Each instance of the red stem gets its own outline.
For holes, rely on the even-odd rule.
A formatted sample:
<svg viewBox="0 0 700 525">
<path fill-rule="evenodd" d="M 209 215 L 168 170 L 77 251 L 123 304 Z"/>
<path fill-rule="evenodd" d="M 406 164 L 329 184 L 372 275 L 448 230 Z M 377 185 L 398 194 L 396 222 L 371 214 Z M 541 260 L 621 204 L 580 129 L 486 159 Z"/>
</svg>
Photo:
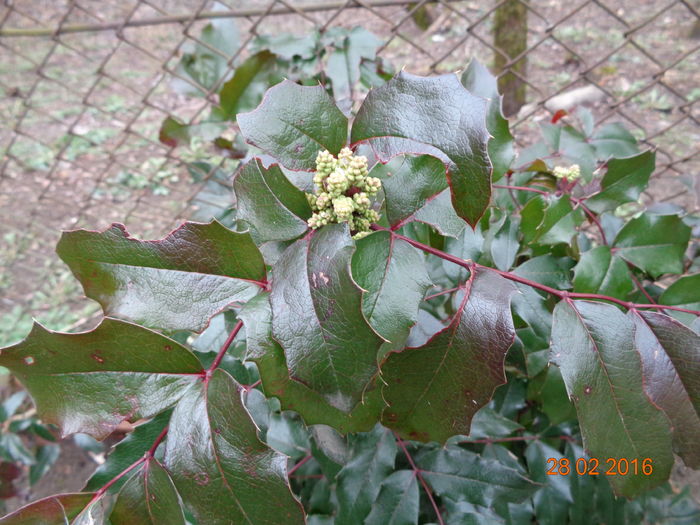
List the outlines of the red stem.
<svg viewBox="0 0 700 525">
<path fill-rule="evenodd" d="M 310 460 L 311 460 L 313 456 L 310 453 L 297 463 L 289 470 L 287 474 L 288 476 L 292 476 L 298 469 Z"/>
<path fill-rule="evenodd" d="M 234 327 L 230 333 L 228 337 L 222 346 L 213 362 L 209 368 L 204 372 L 204 377 L 206 382 L 210 378 L 213 373 L 220 365 L 226 353 L 233 342 L 238 333 L 241 329 L 243 325 L 243 321 L 239 320 Z"/>
<path fill-rule="evenodd" d="M 616 298 L 599 294 L 561 291 L 516 275 L 509 272 L 502 271 L 497 269 L 478 264 L 470 260 L 464 260 L 435 248 L 377 225 L 372 225 L 372 230 L 388 231 L 395 237 L 404 241 L 421 250 L 468 269 L 477 268 L 482 268 L 490 270 L 497 273 L 505 278 L 543 291 L 556 296 L 562 299 L 587 299 L 602 300 L 612 302 L 629 309 L 658 309 L 662 310 L 667 309 L 688 313 L 700 316 L 700 311 L 671 306 L 652 304 L 641 304 L 624 301 Z"/>
<path fill-rule="evenodd" d="M 435 512 L 440 525 L 444 525 L 444 521 L 438 506 L 434 498 L 432 491 L 422 475 L 422 471 L 416 465 L 405 444 L 398 434 L 394 432 L 397 442 L 408 460 L 410 465 L 413 470 L 415 475 L 421 484 L 428 497 L 429 500 Z"/>
<path fill-rule="evenodd" d="M 423 299 L 426 301 L 434 298 L 439 296 L 454 292 L 460 289 L 460 287 L 453 287 L 455 288 L 446 289 L 428 296 Z"/>
</svg>

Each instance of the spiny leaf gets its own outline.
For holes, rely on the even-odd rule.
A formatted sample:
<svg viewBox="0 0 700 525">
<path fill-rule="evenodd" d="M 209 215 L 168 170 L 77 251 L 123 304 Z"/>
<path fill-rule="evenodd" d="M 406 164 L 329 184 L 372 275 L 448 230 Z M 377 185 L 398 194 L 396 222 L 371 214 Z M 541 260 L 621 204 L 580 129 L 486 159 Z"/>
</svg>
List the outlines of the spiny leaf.
<svg viewBox="0 0 700 525">
<path fill-rule="evenodd" d="M 675 449 L 689 467 L 700 468 L 700 416 L 693 403 L 700 408 L 700 387 L 694 385 L 700 372 L 700 336 L 671 318 L 657 313 L 632 311 L 628 313 L 635 326 L 635 344 L 641 355 L 645 390 L 656 406 L 663 410 L 671 422 Z"/>
<path fill-rule="evenodd" d="M 464 287 L 463 295 L 456 313 L 448 326 L 433 336 L 425 345 L 390 354 L 382 367 L 383 395 L 388 405 L 382 417 L 384 424 L 397 430 L 401 435 L 413 440 L 443 442 L 452 435 L 469 433 L 471 419 L 476 412 L 489 401 L 496 386 L 506 382 L 503 367 L 505 354 L 515 338 L 510 309 L 510 296 L 516 290 L 510 283 L 490 270 L 473 270 L 469 280 Z"/>
<path fill-rule="evenodd" d="M 639 153 L 639 149 L 635 137 L 621 123 L 615 122 L 603 126 L 593 134 L 590 141 L 595 150 L 596 159 L 606 160 L 611 157 L 620 158 L 633 156 Z"/>
<path fill-rule="evenodd" d="M 577 232 L 577 226 L 583 222 L 584 216 L 582 209 L 573 207 L 569 196 L 565 194 L 561 196 L 538 196 L 530 200 L 522 210 L 522 228 L 525 242 L 534 242 L 545 245 L 553 245 L 561 243 L 568 244 Z"/>
<path fill-rule="evenodd" d="M 64 525 L 77 516 L 91 500 L 94 494 L 90 493 L 76 493 L 72 494 L 62 494 L 41 499 L 23 507 L 12 513 L 0 519 L 0 525 Z"/>
<path fill-rule="evenodd" d="M 283 166 L 295 170 L 315 170 L 315 160 L 319 150 L 327 150 L 335 155 L 346 145 L 348 124 L 347 119 L 321 86 L 305 87 L 285 79 L 284 81 L 268 90 L 262 102 L 254 111 L 237 115 L 237 121 L 242 133 L 246 140 L 276 158 Z"/>
<path fill-rule="evenodd" d="M 403 349 L 411 327 L 416 323 L 419 305 L 431 283 L 425 265 L 424 255 L 405 241 L 396 239 L 390 232 L 380 230 L 356 242 L 357 248 L 352 260 L 352 273 L 358 285 L 367 291 L 363 296 L 363 311 L 370 325 L 389 342 L 382 345 L 379 354 L 380 359 L 389 351 Z"/>
<path fill-rule="evenodd" d="M 414 525 L 418 523 L 420 501 L 417 478 L 414 471 L 406 470 L 400 470 L 393 473 L 384 480 L 376 500 L 372 506 L 370 514 L 365 521 L 365 525 Z"/>
<path fill-rule="evenodd" d="M 498 91 L 497 80 L 477 59 L 472 59 L 461 77 L 461 81 L 465 88 L 475 95 L 483 97 L 488 100 L 486 119 L 486 125 L 491 137 L 488 143 L 488 151 L 493 167 L 493 182 L 501 178 L 511 166 L 515 158 L 514 145 L 514 139 L 509 129 L 508 121 L 502 113 L 502 97 Z"/>
<path fill-rule="evenodd" d="M 196 357 L 187 349 L 171 339 L 134 324 L 107 318 L 92 331 L 75 334 L 51 332 L 36 323 L 27 338 L 16 345 L 3 349 L 0 355 L 0 365 L 9 368 L 28 389 L 43 420 L 58 425 L 63 436 L 82 431 L 100 440 L 111 433 L 121 421 L 152 417 L 177 402 L 193 384 L 200 380 L 201 367 Z"/>
<path fill-rule="evenodd" d="M 604 466 L 607 458 L 625 458 L 629 461 L 637 459 L 639 464 L 648 457 L 653 462 L 653 472 L 649 475 L 610 476 L 609 480 L 617 494 L 632 497 L 665 481 L 673 464 L 669 423 L 666 417 L 650 400 L 645 392 L 640 357 L 634 341 L 634 324 L 618 308 L 609 304 L 580 301 L 570 302 L 562 301 L 555 307 L 552 334 L 552 358 L 560 368 L 569 394 L 576 407 L 587 452 Z"/>
<path fill-rule="evenodd" d="M 626 263 L 618 256 L 612 254 L 610 247 L 606 246 L 599 246 L 583 253 L 578 263 L 574 269 L 575 275 L 573 282 L 575 292 L 590 293 L 596 293 L 623 299 L 634 289 L 633 284 L 629 276 L 629 270 Z"/>
<path fill-rule="evenodd" d="M 350 262 L 355 248 L 346 224 L 329 225 L 298 241 L 288 248 L 273 269 L 274 284 L 271 296 L 273 334 L 284 350 L 291 377 L 305 384 L 320 394 L 334 406 L 349 413 L 360 400 L 363 392 L 377 372 L 376 355 L 383 341 L 371 327 L 362 313 L 362 290 L 354 281 L 350 273 Z"/>
<path fill-rule="evenodd" d="M 607 164 L 607 170 L 601 182 L 601 190 L 586 201 L 586 205 L 592 210 L 598 213 L 614 209 L 620 205 L 629 202 L 636 202 L 640 194 L 647 186 L 649 178 L 655 167 L 655 152 L 648 151 L 629 158 L 611 159 Z"/>
<path fill-rule="evenodd" d="M 219 93 L 219 100 L 222 120 L 232 119 L 242 110 L 253 109 L 247 106 L 252 102 L 251 91 L 255 91 L 254 95 L 258 95 L 258 90 L 251 89 L 254 82 L 262 73 L 269 75 L 276 56 L 266 49 L 251 56 L 236 68 L 233 77 L 223 84 Z M 267 83 L 262 84 L 267 88 Z M 257 105 L 257 101 L 253 106 Z"/>
<path fill-rule="evenodd" d="M 683 257 L 689 241 L 691 230 L 680 218 L 674 215 L 656 215 L 645 213 L 637 218 L 630 220 L 618 233 L 614 242 L 615 251 L 623 258 L 639 268 L 656 277 L 664 273 L 683 273 Z"/>
<path fill-rule="evenodd" d="M 290 491 L 285 472 L 285 458 L 265 446 L 257 437 L 257 430 L 241 401 L 239 389 L 231 377 L 223 370 L 216 370 L 207 382 L 200 382 L 185 395 L 174 410 L 166 443 L 165 463 L 184 502 L 199 523 L 215 525 L 234 522 L 267 525 L 304 523 L 303 510 Z"/>
<path fill-rule="evenodd" d="M 120 491 L 109 518 L 111 525 L 151 524 L 156 525 L 185 525 L 186 521 L 181 507 L 176 489 L 168 473 L 156 460 L 152 458 L 144 462 L 143 466 L 126 482 Z"/>
<path fill-rule="evenodd" d="M 293 185 L 286 177 L 279 166 L 275 165 L 265 168 L 261 160 L 256 157 L 240 168 L 234 179 L 233 187 L 236 196 L 238 217 L 251 225 L 257 238 L 262 242 L 271 241 L 282 241 L 296 238 L 308 229 L 306 221 L 311 215 L 311 210 L 304 193 Z"/>
<path fill-rule="evenodd" d="M 293 410 L 300 414 L 307 425 L 325 424 L 334 428 L 342 433 L 369 431 L 379 419 L 383 404 L 379 388 L 370 386 L 361 403 L 348 414 L 329 404 L 321 395 L 302 383 L 290 378 L 284 351 L 272 337 L 272 313 L 268 293 L 262 293 L 247 303 L 238 315 L 246 327 L 247 358 L 257 364 L 265 394 L 269 397 L 277 397 L 283 410 Z"/>
<path fill-rule="evenodd" d="M 680 278 L 668 287 L 661 295 L 659 299 L 659 304 L 671 305 L 693 310 L 700 310 L 700 273 L 684 276 Z M 695 320 L 700 318 L 692 314 L 681 312 L 675 312 L 669 310 L 668 313 L 686 324 L 690 324 Z"/>
<path fill-rule="evenodd" d="M 514 274 L 557 289 L 567 289 L 571 288 L 570 268 L 573 264 L 572 260 L 568 258 L 560 258 L 548 254 L 531 258 L 520 265 L 513 271 Z"/>
<path fill-rule="evenodd" d="M 424 478 L 436 494 L 483 506 L 490 506 L 496 501 L 518 502 L 528 498 L 539 486 L 526 478 L 517 471 L 496 460 L 484 458 L 474 453 L 453 445 L 440 448 L 426 448 L 416 455 L 415 460 Z"/>
<path fill-rule="evenodd" d="M 469 93 L 460 83 L 455 75 L 424 78 L 401 72 L 385 85 L 370 91 L 358 113 L 352 128 L 351 143 L 368 142 L 382 162 L 386 162 L 396 155 L 404 153 L 428 154 L 439 158 L 446 166 L 453 206 L 459 216 L 474 227 L 489 204 L 491 191 L 491 165 L 487 152 L 488 131 L 485 124 L 486 114 L 486 104 L 484 100 Z"/>
<path fill-rule="evenodd" d="M 396 441 L 391 431 L 378 425 L 371 432 L 360 434 L 353 437 L 350 453 L 351 460 L 341 469 L 336 478 L 336 492 L 338 500 L 338 511 L 336 517 L 336 525 L 352 525 L 363 522 L 370 510 L 380 491 L 382 482 L 391 474 L 394 469 L 395 458 L 397 450 Z"/>
<path fill-rule="evenodd" d="M 149 327 L 167 330 L 203 330 L 213 315 L 234 301 L 245 301 L 257 293 L 260 282 L 265 280 L 266 271 L 262 256 L 248 233 L 234 232 L 215 221 L 207 224 L 187 222 L 163 239 L 156 241 L 141 241 L 131 238 L 123 225 L 117 224 L 102 232 L 83 230 L 64 232 L 57 246 L 57 252 L 82 284 L 86 295 L 100 303 L 106 315 L 124 318 Z"/>
</svg>

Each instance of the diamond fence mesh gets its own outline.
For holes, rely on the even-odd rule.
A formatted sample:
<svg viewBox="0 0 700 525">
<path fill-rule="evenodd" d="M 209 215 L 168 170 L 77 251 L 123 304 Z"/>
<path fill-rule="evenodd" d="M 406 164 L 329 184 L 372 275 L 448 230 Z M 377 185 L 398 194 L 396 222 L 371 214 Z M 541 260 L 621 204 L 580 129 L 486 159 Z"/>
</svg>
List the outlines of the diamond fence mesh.
<svg viewBox="0 0 700 525">
<path fill-rule="evenodd" d="M 158 237 L 184 218 L 202 218 L 202 200 L 194 201 L 213 173 L 192 179 L 186 166 L 211 154 L 203 144 L 177 149 L 157 140 L 162 121 L 170 115 L 197 124 L 216 100 L 217 90 L 248 52 L 248 46 L 257 36 L 325 31 L 334 26 L 363 26 L 384 41 L 378 54 L 395 67 L 421 74 L 444 73 L 464 68 L 472 56 L 489 65 L 502 64 L 501 74 L 509 74 L 525 87 L 526 103 L 511 120 L 517 140 L 525 146 L 536 136 L 537 124 L 571 101 L 591 107 L 598 122 L 621 121 L 657 153 L 657 170 L 646 200 L 676 202 L 697 211 L 700 162 L 700 4 L 691 0 L 505 0 L 499 1 L 297 0 L 22 0 L 6 0 L 0 10 L 0 150 L 4 154 L 0 166 L 0 343 L 20 338 L 28 331 L 33 315 L 53 329 L 75 327 L 96 314 L 94 305 L 86 302 L 53 251 L 61 229 L 87 228 L 101 229 L 113 222 L 124 222 L 130 231 L 144 237 Z M 517 3 L 526 16 L 527 32 L 524 48 L 512 55 L 494 45 L 494 21 L 500 8 Z M 207 89 L 177 68 L 187 48 L 203 45 L 222 65 L 217 79 Z M 228 49 L 201 37 L 203 27 L 213 23 L 237 34 L 238 45 Z M 184 96 L 172 87 L 179 81 L 207 96 Z"/>
</svg>

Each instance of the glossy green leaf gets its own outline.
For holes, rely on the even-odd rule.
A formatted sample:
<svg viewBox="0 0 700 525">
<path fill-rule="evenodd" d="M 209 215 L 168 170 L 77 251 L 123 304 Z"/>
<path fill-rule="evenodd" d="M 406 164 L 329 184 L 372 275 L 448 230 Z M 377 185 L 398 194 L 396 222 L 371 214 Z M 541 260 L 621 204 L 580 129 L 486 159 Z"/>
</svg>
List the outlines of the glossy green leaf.
<svg viewBox="0 0 700 525">
<path fill-rule="evenodd" d="M 505 217 L 503 224 L 494 235 L 490 243 L 490 247 L 491 257 L 495 265 L 499 270 L 508 271 L 512 266 L 520 247 L 518 236 L 520 221 L 518 217 Z"/>
<path fill-rule="evenodd" d="M 154 241 L 140 241 L 130 237 L 123 225 L 116 224 L 102 232 L 83 230 L 64 232 L 57 247 L 57 252 L 82 284 L 86 295 L 100 303 L 106 315 L 124 318 L 149 327 L 167 330 L 203 331 L 212 316 L 234 301 L 244 301 L 254 296 L 259 290 L 259 283 L 265 280 L 266 271 L 262 256 L 248 233 L 236 233 L 215 221 L 207 224 L 185 223 L 162 240 Z"/>
<path fill-rule="evenodd" d="M 450 187 L 452 204 L 458 215 L 474 227 L 489 204 L 491 191 L 491 166 L 487 152 L 488 131 L 485 126 L 486 112 L 486 101 L 471 94 L 461 85 L 455 75 L 424 78 L 401 72 L 384 86 L 371 90 L 361 107 L 353 124 L 351 136 L 352 143 L 368 142 L 383 163 L 401 153 L 428 154 L 439 158 L 446 166 L 448 183 Z"/>
<path fill-rule="evenodd" d="M 369 431 L 379 419 L 383 404 L 379 388 L 369 388 L 360 404 L 348 414 L 331 405 L 318 393 L 312 390 L 306 385 L 291 378 L 283 349 L 272 337 L 272 314 L 268 293 L 263 293 L 248 302 L 239 315 L 246 327 L 247 349 L 247 358 L 257 364 L 265 394 L 269 397 L 276 397 L 284 410 L 293 410 L 299 413 L 307 425 L 325 424 L 334 428 L 343 433 Z"/>
<path fill-rule="evenodd" d="M 376 56 L 376 52 L 382 41 L 363 27 L 357 26 L 349 30 L 342 40 L 342 45 L 336 46 L 328 56 L 325 73 L 330 78 L 333 88 L 333 93 L 336 100 L 352 102 L 354 90 L 360 79 L 360 65 L 363 59 L 372 59 Z"/>
<path fill-rule="evenodd" d="M 457 446 L 448 446 L 440 448 L 425 449 L 415 456 L 415 461 L 426 481 L 436 494 L 483 506 L 490 506 L 497 501 L 519 502 L 531 496 L 538 486 L 517 471 L 493 459 L 487 459 Z"/>
<path fill-rule="evenodd" d="M 456 213 L 451 203 L 451 195 L 449 190 L 444 190 L 433 198 L 427 201 L 425 205 L 412 216 L 413 220 L 432 226 L 441 234 L 450 237 L 458 237 L 465 228 L 465 223 Z"/>
<path fill-rule="evenodd" d="M 238 114 L 237 119 L 241 132 L 247 141 L 274 157 L 284 166 L 290 169 L 311 171 L 315 169 L 315 160 L 319 150 L 327 150 L 336 155 L 346 145 L 348 124 L 347 119 L 321 86 L 306 87 L 286 80 L 268 90 L 261 104 L 252 112 Z"/>
<path fill-rule="evenodd" d="M 226 129 L 226 125 L 222 123 L 205 121 L 195 124 L 186 124 L 172 116 L 168 116 L 161 125 L 158 138 L 160 142 L 170 147 L 185 146 L 189 146 L 190 142 L 193 137 L 198 137 L 206 141 L 213 140 L 218 137 L 220 133 Z"/>
<path fill-rule="evenodd" d="M 336 494 L 338 501 L 338 508 L 335 525 L 351 525 L 362 523 L 376 500 L 383 482 L 394 470 L 394 466 L 397 449 L 395 437 L 389 430 L 378 425 L 371 432 L 359 434 L 352 438 L 350 453 L 350 461 L 341 469 L 336 478 Z"/>
<path fill-rule="evenodd" d="M 260 77 L 261 73 L 269 75 L 275 60 L 275 55 L 269 51 L 263 50 L 251 56 L 236 68 L 233 77 L 223 84 L 219 92 L 220 116 L 223 120 L 235 119 L 235 115 L 243 110 L 249 110 L 259 103 L 251 95 L 251 91 L 258 96 L 258 90 L 251 90 L 252 85 Z M 267 88 L 267 81 L 262 85 Z"/>
<path fill-rule="evenodd" d="M 635 343 L 641 356 L 645 389 L 654 404 L 662 410 L 670 420 L 673 430 L 674 448 L 688 466 L 696 469 L 700 468 L 700 395 L 700 389 L 697 375 L 700 371 L 700 337 L 689 329 L 667 316 L 653 312 L 630 311 L 628 315 L 635 325 Z"/>
<path fill-rule="evenodd" d="M 386 478 L 382 484 L 381 489 L 372 507 L 369 515 L 364 522 L 365 525 L 414 525 L 418 523 L 420 499 L 416 474 L 410 470 L 398 470 Z"/>
<path fill-rule="evenodd" d="M 401 350 L 405 345 L 410 329 L 417 322 L 418 308 L 431 284 L 425 265 L 425 256 L 405 241 L 395 238 L 389 231 L 378 231 L 358 241 L 352 260 L 352 274 L 358 285 L 367 292 L 363 295 L 363 311 L 370 324 L 389 343 L 384 343 L 380 351 L 380 357 L 392 350 Z"/>
<path fill-rule="evenodd" d="M 601 190 L 586 201 L 586 205 L 592 210 L 598 213 L 613 210 L 619 205 L 629 202 L 636 202 L 640 194 L 647 186 L 649 178 L 655 167 L 655 152 L 647 151 L 634 157 L 622 158 L 613 158 L 607 164 L 607 170 L 601 181 Z"/>
<path fill-rule="evenodd" d="M 488 143 L 488 151 L 493 167 L 493 182 L 501 178 L 511 166 L 515 158 L 514 145 L 514 139 L 509 129 L 508 121 L 503 115 L 501 106 L 503 97 L 498 92 L 497 80 L 477 59 L 472 59 L 461 77 L 462 83 L 472 94 L 486 98 L 488 102 L 486 118 L 486 125 L 491 137 Z"/>
<path fill-rule="evenodd" d="M 552 154 L 557 160 L 557 165 L 565 165 L 578 164 L 580 168 L 581 174 L 583 181 L 589 182 L 592 178 L 592 174 L 596 166 L 596 161 L 595 151 L 588 138 L 579 131 L 571 126 L 563 126 L 559 124 L 550 124 L 548 123 L 541 126 L 542 135 L 551 149 Z"/>
<path fill-rule="evenodd" d="M 558 289 L 563 290 L 571 288 L 571 268 L 573 261 L 568 258 L 561 258 L 549 254 L 530 258 L 512 272 L 517 275 L 548 286 Z"/>
<path fill-rule="evenodd" d="M 98 490 L 117 475 L 144 455 L 147 450 L 151 447 L 160 433 L 168 424 L 171 414 L 171 409 L 156 416 L 151 420 L 139 425 L 112 449 L 103 464 L 99 466 L 90 478 L 83 489 L 85 491 L 94 491 Z M 122 478 L 110 487 L 112 492 L 119 489 L 127 479 Z"/>
<path fill-rule="evenodd" d="M 570 197 L 566 194 L 561 196 L 547 196 L 542 198 L 546 203 L 541 220 L 535 231 L 534 241 L 540 244 L 551 245 L 562 243 L 569 244 L 574 236 L 577 232 L 577 227 L 584 221 L 584 212 L 579 208 L 574 208 L 571 203 Z"/>
<path fill-rule="evenodd" d="M 639 153 L 639 149 L 635 137 L 620 123 L 611 123 L 603 126 L 592 135 L 590 142 L 595 149 L 595 153 L 596 157 L 602 160 L 606 160 L 611 157 L 616 158 L 630 157 Z"/>
<path fill-rule="evenodd" d="M 282 241 L 296 238 L 308 230 L 306 221 L 311 215 L 311 210 L 305 195 L 289 181 L 278 165 L 272 165 L 266 169 L 260 159 L 254 158 L 239 169 L 235 176 L 233 186 L 237 202 L 237 215 L 254 229 L 255 235 L 261 242 L 272 241 Z"/>
<path fill-rule="evenodd" d="M 291 245 L 273 268 L 274 284 L 271 295 L 273 335 L 284 350 L 291 377 L 305 384 L 320 394 L 334 406 L 349 413 L 362 398 L 363 392 L 377 373 L 377 353 L 384 340 L 374 331 L 362 312 L 362 289 L 355 283 L 350 272 L 350 264 L 355 247 L 345 223 L 325 227 Z"/>
<path fill-rule="evenodd" d="M 568 476 L 560 475 L 547 475 L 547 471 L 552 467 L 551 459 L 558 462 L 564 457 L 558 450 L 538 441 L 533 441 L 528 444 L 524 454 L 527 461 L 528 471 L 533 480 L 545 485 L 533 495 L 533 501 L 538 525 L 557 525 L 567 522 L 569 504 L 572 500 L 569 475 L 575 475 L 575 462 L 571 467 L 571 472 Z"/>
<path fill-rule="evenodd" d="M 683 273 L 683 257 L 690 238 L 690 228 L 678 217 L 674 215 L 654 215 L 646 213 L 636 218 L 631 220 L 619 231 L 614 242 L 615 253 L 639 268 L 656 277 L 664 273 Z"/>
<path fill-rule="evenodd" d="M 516 291 L 510 283 L 490 270 L 474 270 L 464 289 L 458 308 L 449 325 L 435 335 L 422 347 L 408 348 L 398 353 L 391 353 L 382 367 L 383 396 L 388 406 L 382 417 L 383 423 L 399 432 L 402 436 L 413 440 L 443 442 L 454 434 L 469 434 L 472 416 L 491 399 L 494 389 L 506 380 L 503 369 L 505 354 L 515 338 L 510 309 L 510 295 Z"/>
<path fill-rule="evenodd" d="M 87 433 L 100 440 L 110 434 L 121 421 L 152 417 L 177 402 L 200 378 L 201 367 L 198 360 L 189 350 L 172 340 L 140 326 L 107 318 L 94 330 L 76 334 L 51 332 L 36 323 L 27 338 L 16 345 L 3 349 L 0 355 L 0 365 L 8 367 L 28 389 L 43 420 L 58 425 L 63 436 L 78 432 Z"/>
<path fill-rule="evenodd" d="M 640 356 L 634 342 L 634 324 L 618 308 L 609 304 L 583 301 L 568 302 L 562 301 L 555 307 L 552 334 L 552 358 L 560 368 L 569 394 L 576 407 L 587 452 L 604 464 L 607 458 L 625 458 L 630 461 L 636 458 L 640 464 L 646 457 L 653 461 L 653 471 L 651 475 L 610 476 L 609 480 L 617 494 L 632 497 L 665 481 L 673 464 L 669 423 L 666 417 L 650 400 L 645 392 Z"/>
<path fill-rule="evenodd" d="M 64 525 L 77 516 L 91 500 L 94 494 L 90 493 L 77 493 L 73 494 L 62 494 L 41 499 L 23 507 L 12 513 L 0 519 L 0 525 Z"/>
<path fill-rule="evenodd" d="M 573 282 L 575 292 L 594 293 L 625 299 L 634 288 L 627 265 L 619 256 L 613 255 L 609 246 L 599 246 L 583 253 L 580 260 L 574 269 L 575 275 Z"/>
<path fill-rule="evenodd" d="M 700 311 L 700 273 L 684 276 L 677 280 L 664 291 L 659 298 L 659 303 L 683 308 L 693 310 Z M 669 314 L 689 324 L 695 319 L 700 319 L 694 315 L 680 312 L 673 312 L 669 310 Z"/>
<path fill-rule="evenodd" d="M 438 159 L 429 155 L 418 156 L 397 156 L 385 164 L 378 163 L 371 169 L 371 175 L 381 179 L 385 197 L 386 217 L 392 227 L 414 220 L 414 215 L 441 192 L 447 188 L 447 181 L 445 177 L 445 168 L 442 162 Z"/>
<path fill-rule="evenodd" d="M 151 458 L 144 462 L 143 466 L 124 485 L 120 491 L 109 518 L 111 525 L 130 525 L 134 524 L 153 525 L 185 525 L 186 521 L 173 483 L 167 471 L 155 460 Z"/>
<path fill-rule="evenodd" d="M 184 396 L 173 412 L 166 443 L 165 464 L 183 501 L 198 522 L 214 525 L 242 522 L 271 525 L 304 523 L 303 510 L 290 491 L 284 467 L 284 457 L 265 446 L 257 437 L 257 430 L 241 401 L 239 388 L 225 371 L 216 370 L 207 382 L 201 381 Z"/>
</svg>

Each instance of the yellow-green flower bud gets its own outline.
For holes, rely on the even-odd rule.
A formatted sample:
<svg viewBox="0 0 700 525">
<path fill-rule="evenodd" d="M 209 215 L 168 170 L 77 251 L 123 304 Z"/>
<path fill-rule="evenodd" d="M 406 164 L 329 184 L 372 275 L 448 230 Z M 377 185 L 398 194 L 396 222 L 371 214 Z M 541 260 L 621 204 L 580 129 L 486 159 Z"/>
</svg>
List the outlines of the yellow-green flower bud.
<svg viewBox="0 0 700 525">
<path fill-rule="evenodd" d="M 316 205 L 318 210 L 322 210 L 329 207 L 331 203 L 331 197 L 327 192 L 322 192 L 318 194 L 316 201 Z"/>
<path fill-rule="evenodd" d="M 355 207 L 353 199 L 349 197 L 342 196 L 337 198 L 333 200 L 333 209 L 335 214 L 339 221 L 347 221 L 352 215 L 354 211 Z"/>
<path fill-rule="evenodd" d="M 326 180 L 326 188 L 331 195 L 339 196 L 348 190 L 350 184 L 345 171 L 341 168 L 336 168 L 328 177 Z"/>
<path fill-rule="evenodd" d="M 577 180 L 580 176 L 580 169 L 579 165 L 575 164 L 568 167 L 558 166 L 553 169 L 552 174 L 557 178 L 561 179 L 565 179 L 571 182 Z"/>
<path fill-rule="evenodd" d="M 357 240 L 361 239 L 365 237 L 371 233 L 371 231 L 359 231 L 359 232 L 354 235 L 353 234 L 353 239 Z"/>
<path fill-rule="evenodd" d="M 370 202 L 368 195 L 364 192 L 360 192 L 353 195 L 353 199 L 356 204 L 356 210 L 363 210 L 369 208 Z"/>
</svg>

